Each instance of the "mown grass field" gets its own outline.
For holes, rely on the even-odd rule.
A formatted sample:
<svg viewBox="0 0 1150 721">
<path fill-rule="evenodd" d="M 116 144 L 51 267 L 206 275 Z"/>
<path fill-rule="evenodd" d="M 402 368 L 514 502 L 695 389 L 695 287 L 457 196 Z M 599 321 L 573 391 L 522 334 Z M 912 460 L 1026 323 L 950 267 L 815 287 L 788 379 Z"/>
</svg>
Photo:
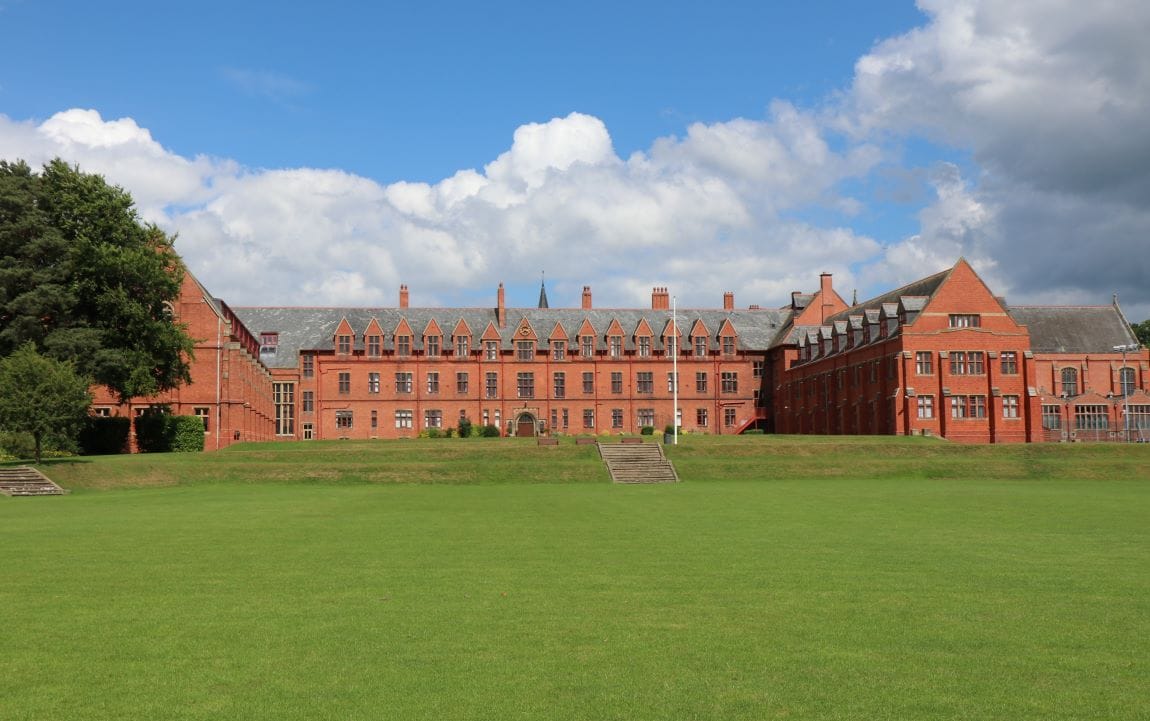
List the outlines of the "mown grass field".
<svg viewBox="0 0 1150 721">
<path fill-rule="evenodd" d="M 592 447 L 453 440 L 246 446 L 200 456 L 111 457 L 49 463 L 46 470 L 74 493 L 62 498 L 0 500 L 0 719 L 1150 719 L 1150 445 L 963 447 L 928 439 L 690 438 L 670 451 L 684 483 L 658 486 L 612 486 Z"/>
</svg>

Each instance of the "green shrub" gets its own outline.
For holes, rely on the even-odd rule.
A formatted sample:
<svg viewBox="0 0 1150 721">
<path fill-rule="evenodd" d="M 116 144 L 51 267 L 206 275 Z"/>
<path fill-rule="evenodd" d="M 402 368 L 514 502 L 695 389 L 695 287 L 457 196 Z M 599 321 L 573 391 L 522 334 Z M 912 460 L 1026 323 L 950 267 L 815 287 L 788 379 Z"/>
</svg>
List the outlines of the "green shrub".
<svg viewBox="0 0 1150 721">
<path fill-rule="evenodd" d="M 467 417 L 461 417 L 458 423 L 457 431 L 460 438 L 469 438 L 472 434 L 472 430 L 473 428 L 472 423 Z"/>
<path fill-rule="evenodd" d="M 499 427 L 495 425 L 487 425 L 483 427 L 482 437 L 501 437 L 501 433 Z"/>
<path fill-rule="evenodd" d="M 435 428 L 428 428 L 426 432 L 426 438 L 440 438 L 440 433 L 439 429 Z"/>
<path fill-rule="evenodd" d="M 171 440 L 170 450 L 174 452 L 202 452 L 204 448 L 205 437 L 203 420 L 196 416 L 165 416 L 167 425 Z"/>
<path fill-rule="evenodd" d="M 454 434 L 455 429 L 451 427 L 444 428 L 444 436 L 447 438 L 452 438 Z"/>
<path fill-rule="evenodd" d="M 87 419 L 80 432 L 78 440 L 81 453 L 85 455 L 98 455 L 117 454 L 127 452 L 128 448 L 128 440 L 131 424 L 130 419 L 126 417 L 106 417 L 92 416 Z"/>
<path fill-rule="evenodd" d="M 640 435 L 653 435 L 655 430 L 654 426 L 642 426 L 640 430 Z"/>
<path fill-rule="evenodd" d="M 34 458 L 35 454 L 35 442 L 33 437 L 30 433 L 22 432 L 5 432 L 0 434 L 0 449 L 5 455 L 18 459 L 27 459 Z"/>
</svg>

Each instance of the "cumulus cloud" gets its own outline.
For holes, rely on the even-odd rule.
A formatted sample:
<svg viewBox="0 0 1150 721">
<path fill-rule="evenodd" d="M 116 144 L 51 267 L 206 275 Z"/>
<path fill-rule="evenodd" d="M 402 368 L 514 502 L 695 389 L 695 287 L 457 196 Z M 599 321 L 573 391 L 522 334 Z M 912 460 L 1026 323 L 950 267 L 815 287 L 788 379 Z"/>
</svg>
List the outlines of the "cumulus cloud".
<svg viewBox="0 0 1150 721">
<path fill-rule="evenodd" d="M 879 246 L 873 240 L 841 227 L 821 228 L 787 218 L 784 212 L 813 204 L 839 202 L 836 187 L 843 179 L 869 172 L 879 153 L 864 143 L 840 154 L 822 140 L 816 118 L 779 103 L 767 119 L 692 126 L 684 138 L 662 138 L 648 151 L 620 159 L 601 120 L 578 113 L 517 128 L 508 149 L 479 170 L 465 169 L 435 184 L 401 182 L 388 185 L 340 171 L 315 169 L 248 171 L 225 159 L 183 158 L 163 148 L 131 119 L 104 120 L 92 110 L 67 110 L 37 125 L 0 118 L 0 151 L 38 163 L 59 155 L 126 187 L 139 200 L 145 216 L 180 234 L 177 246 L 191 269 L 217 294 L 235 304 L 392 304 L 399 283 L 409 283 L 416 303 L 456 303 L 465 290 L 525 281 L 545 269 L 554 288 L 594 285 L 598 305 L 645 304 L 652 284 L 679 287 L 683 304 L 718 305 L 724 289 L 746 290 L 745 303 L 781 301 L 790 289 L 810 287 L 812 268 L 850 271 L 850 266 L 873 256 Z"/>
</svg>

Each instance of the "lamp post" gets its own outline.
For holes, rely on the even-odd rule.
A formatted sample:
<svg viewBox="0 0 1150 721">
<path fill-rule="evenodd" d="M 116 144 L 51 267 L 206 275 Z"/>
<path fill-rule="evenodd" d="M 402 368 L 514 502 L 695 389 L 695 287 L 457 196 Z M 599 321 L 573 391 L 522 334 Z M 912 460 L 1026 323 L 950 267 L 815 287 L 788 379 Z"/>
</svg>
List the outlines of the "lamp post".
<svg viewBox="0 0 1150 721">
<path fill-rule="evenodd" d="M 1127 366 L 1127 352 L 1137 351 L 1140 347 L 1138 343 L 1131 344 L 1119 345 L 1113 346 L 1113 350 L 1122 353 L 1122 368 L 1120 371 L 1120 386 L 1123 394 L 1124 416 L 1124 426 L 1125 442 L 1130 443 L 1129 412 L 1129 394 L 1125 386 L 1124 377 L 1124 372 Z"/>
</svg>

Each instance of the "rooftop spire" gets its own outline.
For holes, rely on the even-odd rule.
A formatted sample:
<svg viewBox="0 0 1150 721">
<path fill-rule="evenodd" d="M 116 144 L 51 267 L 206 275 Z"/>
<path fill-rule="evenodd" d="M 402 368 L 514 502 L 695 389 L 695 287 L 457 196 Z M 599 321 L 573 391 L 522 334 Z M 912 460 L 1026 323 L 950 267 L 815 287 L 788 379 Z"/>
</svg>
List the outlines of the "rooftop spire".
<svg viewBox="0 0 1150 721">
<path fill-rule="evenodd" d="M 543 309 L 549 308 L 548 302 L 545 289 L 545 272 L 541 271 L 541 286 L 538 304 L 538 308 Z"/>
</svg>

